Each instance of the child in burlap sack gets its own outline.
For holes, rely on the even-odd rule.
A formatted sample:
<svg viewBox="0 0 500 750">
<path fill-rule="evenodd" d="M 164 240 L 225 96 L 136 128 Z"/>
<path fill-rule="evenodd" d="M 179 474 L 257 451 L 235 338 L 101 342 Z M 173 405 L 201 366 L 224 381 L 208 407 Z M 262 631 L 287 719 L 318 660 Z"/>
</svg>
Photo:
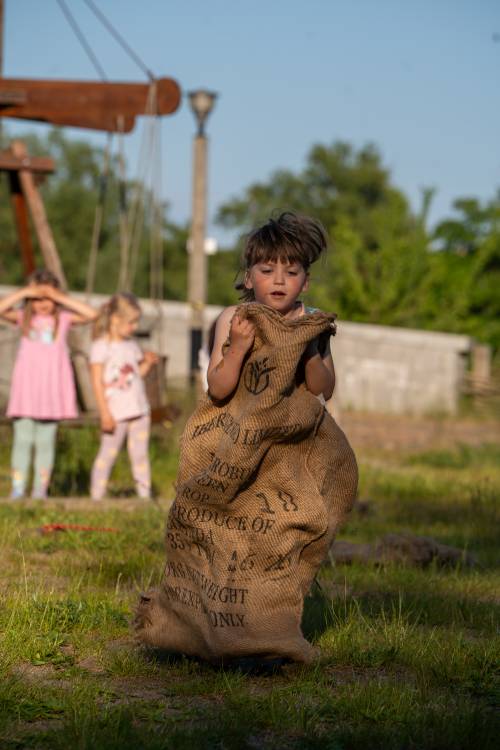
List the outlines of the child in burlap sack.
<svg viewBox="0 0 500 750">
<path fill-rule="evenodd" d="M 319 222 L 287 212 L 248 235 L 244 255 L 243 304 L 227 308 L 219 317 L 208 372 L 209 391 L 187 423 L 182 439 L 176 498 L 170 511 L 166 531 L 167 560 L 161 589 L 142 595 L 135 622 L 138 639 L 151 646 L 225 663 L 252 656 L 264 660 L 288 659 L 305 662 L 312 658 L 312 648 L 301 632 L 303 600 L 342 520 L 353 505 L 357 486 L 357 463 L 344 434 L 324 408 L 324 400 L 331 397 L 336 379 L 328 341 L 335 331 L 334 315 L 307 309 L 298 297 L 308 286 L 310 265 L 326 250 L 326 236 Z"/>
</svg>

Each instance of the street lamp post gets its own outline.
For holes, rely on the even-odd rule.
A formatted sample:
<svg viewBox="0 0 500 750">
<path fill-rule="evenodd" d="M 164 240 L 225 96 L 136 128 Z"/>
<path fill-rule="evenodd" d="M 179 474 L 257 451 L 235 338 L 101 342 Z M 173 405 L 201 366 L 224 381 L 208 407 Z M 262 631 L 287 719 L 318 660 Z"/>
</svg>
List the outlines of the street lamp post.
<svg viewBox="0 0 500 750">
<path fill-rule="evenodd" d="M 202 345 L 203 333 L 203 317 L 206 300 L 207 276 L 207 267 L 205 249 L 206 208 L 207 178 L 207 139 L 204 126 L 207 118 L 214 106 L 217 94 L 204 90 L 197 90 L 188 93 L 191 108 L 196 118 L 198 127 L 193 146 L 193 176 L 192 217 L 188 274 L 188 300 L 191 312 L 190 323 L 190 376 L 193 381 L 198 370 L 198 353 Z"/>
</svg>

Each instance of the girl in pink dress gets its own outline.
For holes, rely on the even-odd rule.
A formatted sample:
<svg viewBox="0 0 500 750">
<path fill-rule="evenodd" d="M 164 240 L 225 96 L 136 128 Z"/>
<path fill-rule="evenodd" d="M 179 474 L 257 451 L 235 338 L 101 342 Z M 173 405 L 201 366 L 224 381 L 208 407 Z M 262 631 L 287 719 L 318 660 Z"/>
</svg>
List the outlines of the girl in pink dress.
<svg viewBox="0 0 500 750">
<path fill-rule="evenodd" d="M 7 415 L 14 419 L 14 437 L 12 453 L 12 486 L 11 499 L 20 499 L 25 495 L 33 446 L 35 451 L 32 499 L 46 499 L 54 461 L 57 425 L 60 420 L 77 417 L 75 387 L 66 339 L 70 327 L 75 324 L 90 322 L 96 318 L 97 312 L 90 306 L 74 299 L 61 291 L 57 277 L 48 270 L 40 269 L 33 273 L 27 286 L 4 297 L 0 302 L 0 317 L 18 326 L 21 330 L 21 339 L 13 371 Z M 15 309 L 19 302 L 24 303 L 20 309 Z"/>
</svg>

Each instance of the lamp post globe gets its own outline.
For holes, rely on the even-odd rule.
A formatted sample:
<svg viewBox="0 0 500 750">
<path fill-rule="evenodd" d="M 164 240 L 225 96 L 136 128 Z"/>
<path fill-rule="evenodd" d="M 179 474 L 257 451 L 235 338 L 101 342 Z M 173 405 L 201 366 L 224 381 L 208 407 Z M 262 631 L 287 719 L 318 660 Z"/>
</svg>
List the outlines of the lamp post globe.
<svg viewBox="0 0 500 750">
<path fill-rule="evenodd" d="M 193 91 L 188 92 L 188 96 L 191 109 L 196 119 L 198 127 L 198 136 L 203 136 L 205 123 L 214 106 L 217 95 L 216 93 L 203 89 L 198 89 Z"/>
</svg>

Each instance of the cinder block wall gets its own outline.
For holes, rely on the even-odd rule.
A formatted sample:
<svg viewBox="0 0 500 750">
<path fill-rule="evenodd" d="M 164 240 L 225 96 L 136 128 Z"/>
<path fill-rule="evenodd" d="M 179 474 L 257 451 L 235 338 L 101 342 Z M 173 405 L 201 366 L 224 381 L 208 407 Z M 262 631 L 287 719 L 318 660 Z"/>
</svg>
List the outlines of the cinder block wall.
<svg viewBox="0 0 500 750">
<path fill-rule="evenodd" d="M 401 414 L 452 413 L 456 412 L 467 364 L 467 356 L 472 350 L 473 342 L 468 336 L 345 322 L 339 322 L 337 335 L 332 341 L 332 350 L 338 377 L 337 397 L 342 407 L 373 412 Z"/>
<path fill-rule="evenodd" d="M 466 366 L 466 355 L 472 351 L 473 341 L 466 336 L 346 322 L 339 321 L 337 336 L 332 339 L 332 352 L 337 372 L 337 385 L 334 399 L 341 408 L 396 414 L 455 413 Z M 190 310 L 186 303 L 176 302 L 141 300 L 143 315 L 140 332 L 142 345 L 168 357 L 167 378 L 170 382 L 187 378 L 190 352 L 189 328 Z M 0 326 L 0 410 L 4 410 L 8 397 L 10 378 L 18 342 L 18 334 L 15 328 L 7 324 Z M 205 317 L 207 329 L 223 308 L 207 305 Z M 107 300 L 106 296 L 92 295 L 90 303 L 97 306 Z M 91 337 L 90 327 L 86 326 L 85 347 L 89 348 Z M 0 297 L 11 291 L 13 287 L 0 287 Z M 83 294 L 76 294 L 76 298 L 84 298 Z"/>
</svg>

